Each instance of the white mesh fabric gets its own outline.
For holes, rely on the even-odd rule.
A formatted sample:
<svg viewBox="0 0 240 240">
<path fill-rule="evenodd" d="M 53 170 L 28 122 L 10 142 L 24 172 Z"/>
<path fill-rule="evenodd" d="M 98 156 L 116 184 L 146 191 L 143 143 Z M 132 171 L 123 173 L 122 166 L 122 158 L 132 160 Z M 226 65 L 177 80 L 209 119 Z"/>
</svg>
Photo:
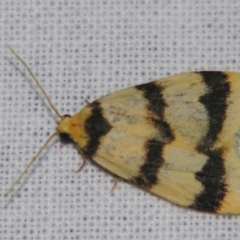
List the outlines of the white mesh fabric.
<svg viewBox="0 0 240 240">
<path fill-rule="evenodd" d="M 56 119 L 40 92 L 24 68 L 7 48 L 5 44 L 10 44 L 28 64 L 61 114 L 72 114 L 80 110 L 85 104 L 84 100 L 91 101 L 101 96 L 119 89 L 178 73 L 199 70 L 229 70 L 240 71 L 240 13 L 240 4 L 239 0 L 187 1 L 183 0 L 175 1 L 102 1 L 21 1 L 13 0 L 0 2 L 0 48 L 1 59 L 0 84 L 0 140 L 1 158 L 0 187 L 2 196 L 11 184 L 19 175 L 50 134 L 54 132 Z M 14 189 L 12 197 L 5 199 L 0 197 L 0 239 L 160 239 L 190 239 L 240 239 L 240 216 L 221 216 L 200 213 L 180 208 L 124 182 L 120 181 L 113 195 L 110 191 L 113 184 L 113 177 L 90 161 L 79 175 L 74 173 L 83 161 L 72 145 L 62 146 L 56 139 L 47 148 L 18 186 Z"/>
</svg>

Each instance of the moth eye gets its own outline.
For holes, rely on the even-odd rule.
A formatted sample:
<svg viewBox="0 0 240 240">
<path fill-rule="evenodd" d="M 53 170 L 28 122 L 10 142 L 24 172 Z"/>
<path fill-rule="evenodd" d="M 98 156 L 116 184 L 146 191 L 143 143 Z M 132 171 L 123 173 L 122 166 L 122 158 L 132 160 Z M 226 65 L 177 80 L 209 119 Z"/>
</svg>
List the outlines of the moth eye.
<svg viewBox="0 0 240 240">
<path fill-rule="evenodd" d="M 60 140 L 64 143 L 74 143 L 74 142 L 70 136 L 69 134 L 65 133 L 61 133 L 59 134 Z"/>
</svg>

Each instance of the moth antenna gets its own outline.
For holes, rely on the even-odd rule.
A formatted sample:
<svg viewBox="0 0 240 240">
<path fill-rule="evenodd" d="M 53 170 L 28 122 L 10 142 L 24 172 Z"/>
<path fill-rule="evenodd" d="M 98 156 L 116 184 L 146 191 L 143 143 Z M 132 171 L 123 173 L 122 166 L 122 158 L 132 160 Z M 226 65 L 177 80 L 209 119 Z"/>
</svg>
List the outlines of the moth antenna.
<svg viewBox="0 0 240 240">
<path fill-rule="evenodd" d="M 11 51 L 19 60 L 24 66 L 26 68 L 30 75 L 38 86 L 45 97 L 47 101 L 53 110 L 60 119 L 64 118 L 62 117 L 54 106 L 44 90 L 37 79 L 34 75 L 31 70 L 24 61 L 13 49 L 10 45 L 7 45 L 8 47 Z"/>
<path fill-rule="evenodd" d="M 4 197 L 7 197 L 8 195 L 18 183 L 27 172 L 34 162 L 39 156 L 44 149 L 48 144 L 58 133 L 57 131 L 51 135 L 46 141 L 43 146 L 42 146 L 38 152 L 33 158 L 22 173 L 21 174 L 12 184 L 8 190 L 4 195 Z"/>
<path fill-rule="evenodd" d="M 116 188 L 118 184 L 119 180 L 117 177 L 114 177 L 114 182 L 112 187 L 110 191 L 111 191 L 112 194 Z"/>
<path fill-rule="evenodd" d="M 48 138 L 44 144 L 37 153 L 32 159 L 25 169 L 21 174 L 12 184 L 8 190 L 4 195 L 4 197 L 7 197 L 9 194 L 18 183 L 23 177 L 27 172 L 32 165 L 42 152 L 44 149 L 48 144 L 58 133 L 58 131 L 56 131 Z M 37 85 L 38 86 L 45 97 L 50 106 L 59 118 L 62 119 L 63 117 L 63 115 L 62 117 L 54 106 L 44 90 L 37 79 L 34 75 L 31 70 L 24 61 L 13 49 L 10 45 L 7 45 L 8 47 L 11 51 L 24 66 Z"/>
</svg>

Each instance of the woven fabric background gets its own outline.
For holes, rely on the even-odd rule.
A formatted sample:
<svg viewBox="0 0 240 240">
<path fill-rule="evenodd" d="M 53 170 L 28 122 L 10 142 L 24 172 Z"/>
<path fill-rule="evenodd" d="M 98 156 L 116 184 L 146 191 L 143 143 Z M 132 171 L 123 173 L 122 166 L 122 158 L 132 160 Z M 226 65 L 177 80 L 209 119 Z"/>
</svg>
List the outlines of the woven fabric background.
<svg viewBox="0 0 240 240">
<path fill-rule="evenodd" d="M 114 181 L 112 175 L 89 161 L 80 175 L 75 172 L 83 161 L 73 146 L 60 144 L 57 138 L 48 145 L 44 152 L 24 178 L 14 189 L 13 193 L 7 198 L 3 198 L 4 193 L 23 170 L 50 134 L 55 131 L 57 118 L 47 105 L 42 94 L 22 65 L 5 45 L 10 44 L 20 55 L 30 67 L 61 114 L 72 114 L 80 110 L 85 104 L 85 100 L 91 101 L 101 96 L 119 89 L 181 72 L 201 70 L 227 70 L 240 71 L 240 0 L 199 0 L 111 1 L 105 0 L 67 1 L 42 1 L 12 0 L 0 2 L 0 149 L 1 153 L 0 170 L 0 240 L 7 239 L 143 239 L 179 240 L 206 239 L 227 240 L 240 239 L 240 216 L 221 216 L 196 212 L 178 207 L 122 181 L 120 181 L 113 195 L 110 191 Z"/>
</svg>

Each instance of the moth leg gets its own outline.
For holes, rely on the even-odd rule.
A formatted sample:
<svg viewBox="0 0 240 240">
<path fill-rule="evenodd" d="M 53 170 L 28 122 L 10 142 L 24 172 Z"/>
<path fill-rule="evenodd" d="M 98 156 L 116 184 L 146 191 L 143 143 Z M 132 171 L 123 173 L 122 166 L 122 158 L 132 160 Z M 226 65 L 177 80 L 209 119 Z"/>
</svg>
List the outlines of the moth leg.
<svg viewBox="0 0 240 240">
<path fill-rule="evenodd" d="M 76 172 L 77 173 L 81 172 L 84 167 L 85 167 L 87 160 L 85 156 L 82 152 L 78 146 L 77 147 L 77 148 L 82 157 L 83 161 L 83 162 L 79 168 Z"/>
<path fill-rule="evenodd" d="M 81 172 L 85 165 L 86 165 L 87 160 L 84 156 L 83 158 L 83 162 L 79 168 L 76 172 L 77 173 Z"/>
<path fill-rule="evenodd" d="M 87 99 L 86 100 L 85 98 L 85 102 L 89 107 L 90 103 Z"/>
<path fill-rule="evenodd" d="M 119 178 L 115 177 L 114 176 L 114 181 L 113 185 L 111 189 L 111 193 L 113 193 L 116 188 L 118 183 L 119 183 Z"/>
</svg>

